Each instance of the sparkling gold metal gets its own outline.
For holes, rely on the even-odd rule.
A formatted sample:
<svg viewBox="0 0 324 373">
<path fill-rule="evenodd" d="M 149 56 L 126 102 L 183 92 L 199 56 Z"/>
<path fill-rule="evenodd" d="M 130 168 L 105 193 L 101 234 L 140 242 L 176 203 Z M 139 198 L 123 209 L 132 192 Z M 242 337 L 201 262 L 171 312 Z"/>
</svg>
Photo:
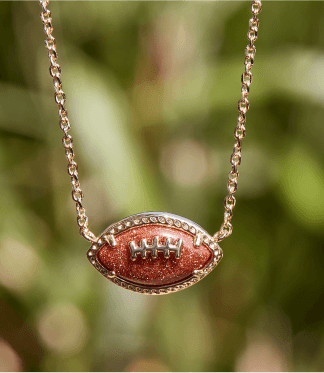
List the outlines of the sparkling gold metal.
<svg viewBox="0 0 324 373">
<path fill-rule="evenodd" d="M 60 78 L 61 74 L 61 68 L 57 61 L 57 56 L 55 39 L 52 35 L 53 30 L 51 13 L 47 8 L 49 1 L 39 1 L 42 8 L 42 11 L 40 15 L 43 25 L 44 31 L 46 35 L 45 44 L 50 62 L 50 66 L 49 71 L 52 78 L 55 91 L 54 95 L 55 101 L 58 106 L 59 121 L 60 127 L 64 134 L 62 141 L 68 163 L 68 172 L 71 178 L 72 188 L 72 199 L 76 202 L 77 219 L 77 223 L 79 227 L 79 231 L 82 236 L 89 241 L 96 242 L 98 238 L 88 229 L 88 218 L 82 203 L 83 196 L 78 175 L 78 166 L 74 158 L 75 156 L 73 148 L 73 139 L 69 132 L 70 128 L 70 124 L 64 104 L 66 99 L 65 94 L 62 88 L 62 83 Z"/>
<path fill-rule="evenodd" d="M 232 167 L 228 178 L 227 189 L 229 193 L 225 198 L 224 203 L 225 210 L 224 215 L 224 220 L 218 232 L 213 237 L 219 242 L 232 234 L 233 228 L 231 222 L 236 201 L 234 194 L 237 190 L 238 172 L 238 167 L 241 162 L 242 139 L 245 137 L 245 128 L 246 114 L 249 109 L 249 103 L 248 98 L 252 77 L 251 69 L 253 65 L 256 50 L 254 43 L 257 39 L 257 35 L 259 24 L 257 16 L 261 11 L 261 1 L 257 0 L 251 2 L 251 11 L 253 16 L 249 21 L 249 28 L 247 36 L 249 43 L 245 49 L 245 58 L 244 62 L 245 66 L 245 70 L 242 75 L 241 80 L 242 84 L 241 93 L 241 97 L 238 103 L 238 111 L 239 111 L 237 123 L 234 133 L 235 141 L 232 154 L 230 160 Z"/>
</svg>

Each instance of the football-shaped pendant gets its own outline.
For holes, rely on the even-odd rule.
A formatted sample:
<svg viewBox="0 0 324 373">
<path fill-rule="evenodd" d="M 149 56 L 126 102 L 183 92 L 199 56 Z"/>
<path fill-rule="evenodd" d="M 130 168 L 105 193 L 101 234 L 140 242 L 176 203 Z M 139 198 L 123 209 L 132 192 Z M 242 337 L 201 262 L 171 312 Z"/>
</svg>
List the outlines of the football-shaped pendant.
<svg viewBox="0 0 324 373">
<path fill-rule="evenodd" d="M 222 251 L 217 242 L 205 230 L 195 223 L 187 219 L 172 214 L 159 212 L 149 212 L 131 216 L 111 225 L 102 233 L 97 242 L 92 244 L 87 253 L 88 260 L 101 274 L 114 283 L 126 289 L 145 294 L 166 294 L 184 289 L 196 283 L 212 271 L 220 261 L 223 255 Z"/>
</svg>

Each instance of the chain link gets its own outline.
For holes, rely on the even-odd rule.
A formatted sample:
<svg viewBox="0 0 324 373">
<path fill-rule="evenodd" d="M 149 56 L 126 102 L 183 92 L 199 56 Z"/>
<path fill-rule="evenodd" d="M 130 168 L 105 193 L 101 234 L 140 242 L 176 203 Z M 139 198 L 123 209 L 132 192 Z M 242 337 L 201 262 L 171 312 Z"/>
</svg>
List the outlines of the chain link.
<svg viewBox="0 0 324 373">
<path fill-rule="evenodd" d="M 249 103 L 248 98 L 251 82 L 252 84 L 252 75 L 251 70 L 253 65 L 256 49 L 254 43 L 257 39 L 257 35 L 259 24 L 257 16 L 261 11 L 261 1 L 256 0 L 251 2 L 251 11 L 253 16 L 249 21 L 249 28 L 247 36 L 249 43 L 245 49 L 245 58 L 244 62 L 245 66 L 245 70 L 242 75 L 241 80 L 242 84 L 241 93 L 241 97 L 238 103 L 238 111 L 239 111 L 237 123 L 234 133 L 235 141 L 232 154 L 230 160 L 232 167 L 228 178 L 227 189 L 229 193 L 225 198 L 224 203 L 225 210 L 224 215 L 224 220 L 218 232 L 213 236 L 218 242 L 231 235 L 233 230 L 231 222 L 236 201 L 234 194 L 237 190 L 238 172 L 238 167 L 241 162 L 241 158 L 242 140 L 245 136 L 245 128 L 246 114 L 249 109 Z"/>
<path fill-rule="evenodd" d="M 242 140 L 245 136 L 245 128 L 246 114 L 249 109 L 249 103 L 248 98 L 250 86 L 252 82 L 252 75 L 251 71 L 253 64 L 256 50 L 254 43 L 257 39 L 257 35 L 259 24 L 257 16 L 261 11 L 261 0 L 253 0 L 251 4 L 252 17 L 249 21 L 249 28 L 247 36 L 249 43 L 245 49 L 245 70 L 242 75 L 241 79 L 242 83 L 241 93 L 241 97 L 238 103 L 238 116 L 237 125 L 234 132 L 235 141 L 230 161 L 232 168 L 229 174 L 227 186 L 229 194 L 225 197 L 224 204 L 225 209 L 224 216 L 224 220 L 219 231 L 213 236 L 217 241 L 221 241 L 232 234 L 233 228 L 231 222 L 236 201 L 234 194 L 237 190 L 238 168 L 241 162 L 241 158 Z M 49 71 L 52 78 L 55 91 L 54 97 L 59 109 L 58 112 L 60 120 L 60 127 L 64 134 L 62 141 L 68 163 L 68 172 L 71 178 L 72 188 L 72 198 L 76 203 L 77 218 L 80 234 L 89 241 L 96 242 L 98 238 L 88 229 L 88 218 L 82 203 L 83 194 L 78 176 L 78 166 L 74 159 L 73 142 L 72 136 L 68 133 L 70 129 L 70 124 L 64 104 L 66 99 L 65 94 L 62 88 L 61 75 L 61 68 L 57 61 L 57 56 L 55 39 L 52 35 L 53 30 L 51 13 L 47 8 L 49 1 L 39 1 L 42 8 L 41 18 L 46 36 L 45 44 L 50 62 L 50 66 Z"/>
<path fill-rule="evenodd" d="M 75 155 L 73 149 L 73 137 L 68 133 L 70 129 L 70 124 L 64 104 L 66 99 L 65 94 L 62 88 L 62 83 L 60 78 L 61 74 L 61 68 L 57 61 L 57 56 L 55 39 L 52 35 L 53 30 L 51 13 L 47 8 L 49 1 L 39 1 L 42 8 L 42 11 L 40 15 L 46 36 L 45 42 L 45 46 L 48 52 L 48 56 L 50 61 L 50 66 L 49 71 L 52 78 L 55 91 L 54 95 L 55 101 L 58 106 L 59 121 L 60 127 L 64 134 L 62 141 L 68 163 L 68 172 L 71 178 L 72 190 L 72 199 L 76 202 L 77 220 L 80 234 L 89 241 L 96 242 L 98 238 L 88 229 L 88 218 L 85 209 L 82 204 L 83 194 L 78 176 L 78 165 L 74 159 Z"/>
</svg>

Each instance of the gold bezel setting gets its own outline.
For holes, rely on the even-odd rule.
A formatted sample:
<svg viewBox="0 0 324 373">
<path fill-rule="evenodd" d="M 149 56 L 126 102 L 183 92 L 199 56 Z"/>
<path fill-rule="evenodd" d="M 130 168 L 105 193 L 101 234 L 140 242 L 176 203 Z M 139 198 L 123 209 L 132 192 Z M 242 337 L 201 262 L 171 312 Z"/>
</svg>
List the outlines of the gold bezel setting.
<svg viewBox="0 0 324 373">
<path fill-rule="evenodd" d="M 161 295 L 179 291 L 187 288 L 197 283 L 207 275 L 215 268 L 222 258 L 223 254 L 222 250 L 216 240 L 197 224 L 189 220 L 176 215 L 162 212 L 148 212 L 130 216 L 110 225 L 99 237 L 96 243 L 92 244 L 87 253 L 88 260 L 93 265 L 96 270 L 113 283 L 125 289 L 144 294 Z M 99 261 L 97 257 L 97 253 L 104 244 L 109 242 L 111 246 L 115 239 L 115 235 L 137 226 L 146 225 L 155 224 L 172 227 L 190 234 L 193 238 L 193 244 L 198 247 L 202 242 L 210 248 L 213 254 L 211 262 L 202 269 L 193 271 L 192 275 L 188 279 L 172 285 L 162 286 L 144 286 L 133 283 L 117 275 L 103 266 Z"/>
</svg>

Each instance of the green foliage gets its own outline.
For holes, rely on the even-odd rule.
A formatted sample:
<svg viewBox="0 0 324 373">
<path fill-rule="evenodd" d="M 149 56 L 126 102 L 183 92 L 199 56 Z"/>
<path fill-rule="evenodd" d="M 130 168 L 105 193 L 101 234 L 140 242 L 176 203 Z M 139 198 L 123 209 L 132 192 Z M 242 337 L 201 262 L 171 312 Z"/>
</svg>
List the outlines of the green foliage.
<svg viewBox="0 0 324 373">
<path fill-rule="evenodd" d="M 88 244 L 79 237 L 61 139 L 40 18 L 40 6 L 34 2 L 1 2 L 0 7 L 1 54 L 0 97 L 0 368 L 23 369 L 30 371 L 83 371 L 166 370 L 179 371 L 294 370 L 319 371 L 324 369 L 323 273 L 324 203 L 323 146 L 324 88 L 323 21 L 324 4 L 320 2 L 265 2 L 261 13 L 246 132 L 243 147 L 232 237 L 222 242 L 225 257 L 215 271 L 194 287 L 173 295 L 149 298 L 114 287 L 89 266 L 85 257 Z M 249 3 L 243 2 L 52 2 L 50 6 L 63 82 L 85 204 L 92 230 L 98 234 L 110 224 L 126 216 L 145 211 L 168 211 L 195 221 L 213 234 L 221 225 L 230 154 L 232 150 L 249 16 Z"/>
</svg>

